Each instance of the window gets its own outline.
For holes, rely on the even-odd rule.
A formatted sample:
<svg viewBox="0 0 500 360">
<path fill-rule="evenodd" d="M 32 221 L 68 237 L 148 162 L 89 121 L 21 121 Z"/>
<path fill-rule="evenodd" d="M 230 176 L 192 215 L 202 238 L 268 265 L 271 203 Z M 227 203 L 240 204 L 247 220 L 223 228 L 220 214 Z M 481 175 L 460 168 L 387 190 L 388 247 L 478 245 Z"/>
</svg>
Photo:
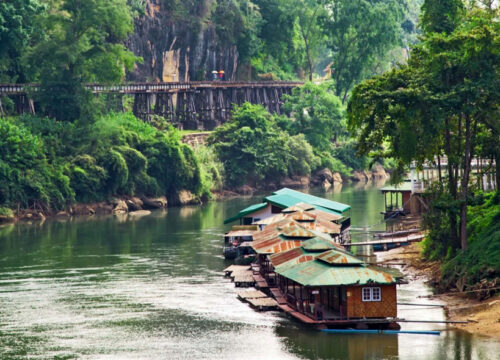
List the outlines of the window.
<svg viewBox="0 0 500 360">
<path fill-rule="evenodd" d="M 366 287 L 362 288 L 362 301 L 366 302 L 375 301 L 381 301 L 381 288 L 379 287 Z"/>
</svg>

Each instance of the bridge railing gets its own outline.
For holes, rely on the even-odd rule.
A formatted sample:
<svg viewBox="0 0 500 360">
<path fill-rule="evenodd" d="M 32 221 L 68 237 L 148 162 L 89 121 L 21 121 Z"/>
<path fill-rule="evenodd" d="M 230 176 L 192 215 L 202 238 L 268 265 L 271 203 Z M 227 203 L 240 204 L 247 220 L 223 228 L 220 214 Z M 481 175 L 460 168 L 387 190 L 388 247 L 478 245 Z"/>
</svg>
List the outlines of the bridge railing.
<svg viewBox="0 0 500 360">
<path fill-rule="evenodd" d="M 193 81 L 191 82 L 179 82 L 141 83 L 132 83 L 115 85 L 95 84 L 87 84 L 86 88 L 90 90 L 94 93 L 144 93 L 175 92 L 185 90 L 194 90 L 202 88 L 242 88 L 265 87 L 296 87 L 304 84 L 301 82 L 278 81 L 243 82 L 239 81 Z M 26 94 L 30 91 L 38 91 L 39 84 L 0 84 L 0 95 L 19 95 Z"/>
</svg>

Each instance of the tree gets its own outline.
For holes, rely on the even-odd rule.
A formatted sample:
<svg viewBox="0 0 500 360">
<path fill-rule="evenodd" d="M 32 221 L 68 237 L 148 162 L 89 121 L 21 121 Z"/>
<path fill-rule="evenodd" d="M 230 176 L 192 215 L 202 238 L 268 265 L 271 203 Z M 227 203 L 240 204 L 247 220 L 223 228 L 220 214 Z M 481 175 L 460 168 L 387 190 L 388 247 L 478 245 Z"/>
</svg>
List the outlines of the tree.
<svg viewBox="0 0 500 360">
<path fill-rule="evenodd" d="M 210 146 L 214 148 L 224 165 L 227 181 L 230 186 L 238 186 L 244 184 L 258 185 L 262 182 L 268 183 L 277 181 L 288 175 L 308 175 L 311 170 L 315 170 L 319 163 L 310 146 L 302 136 L 292 136 L 278 127 L 272 116 L 260 105 L 245 104 L 233 110 L 233 116 L 231 121 L 217 128 L 208 141 Z"/>
<path fill-rule="evenodd" d="M 83 87 L 88 82 L 97 82 L 112 83 L 122 80 L 126 69 L 131 69 L 137 59 L 131 52 L 126 50 L 122 42 L 133 30 L 133 22 L 126 0 L 49 0 L 49 11 L 38 16 L 37 23 L 47 32 L 44 38 L 29 48 L 25 57 L 25 62 L 33 75 L 31 80 L 40 82 L 39 101 L 46 112 L 50 115 L 63 120 L 91 119 L 95 108 L 92 94 Z"/>
<path fill-rule="evenodd" d="M 329 2 L 323 15 L 320 20 L 325 32 L 327 43 L 333 54 L 332 76 L 335 81 L 335 93 L 344 103 L 351 88 L 362 80 L 370 76 L 372 66 L 400 41 L 401 36 L 401 23 L 404 19 L 403 4 L 397 0 L 383 0 L 379 1 L 369 0 L 339 0 Z"/>
<path fill-rule="evenodd" d="M 401 173 L 412 160 L 421 165 L 444 152 L 447 158 L 447 189 L 451 199 L 448 211 L 451 241 L 455 248 L 467 249 L 467 210 L 471 165 L 478 143 L 478 132 L 489 125 L 492 135 L 498 127 L 498 108 L 497 95 L 500 88 L 500 27 L 496 12 L 474 7 L 457 22 L 457 27 L 450 33 L 426 33 L 422 44 L 414 49 L 408 63 L 383 75 L 364 82 L 354 89 L 348 107 L 348 115 L 350 128 L 357 131 L 361 152 L 366 153 L 379 147 L 383 140 L 389 139 L 390 147 L 383 155 L 394 157 L 398 160 L 398 168 Z"/>
<path fill-rule="evenodd" d="M 41 30 L 34 21 L 35 16 L 36 16 L 44 11 L 44 6 L 37 0 L 10 0 L 9 2 L 0 2 L 0 82 L 22 82 L 26 81 L 26 77 L 22 70 L 21 61 L 21 56 L 35 35 L 40 36 Z"/>
<path fill-rule="evenodd" d="M 324 35 L 318 21 L 319 16 L 325 11 L 323 1 L 319 0 L 295 0 L 290 2 L 290 12 L 296 16 L 296 22 L 300 32 L 301 37 L 303 41 L 306 55 L 309 81 L 312 81 L 313 77 L 313 68 L 314 70 L 313 57 L 317 57 L 317 52 L 324 37 Z"/>
<path fill-rule="evenodd" d="M 290 122 L 289 131 L 293 134 L 304 134 L 308 142 L 316 149 L 320 151 L 327 151 L 331 150 L 331 143 L 336 141 L 339 137 L 347 135 L 347 131 L 344 114 L 344 109 L 339 98 L 330 91 L 332 83 L 323 83 L 319 85 L 315 85 L 310 82 L 301 87 L 294 88 L 291 96 L 285 97 L 284 111 L 293 117 L 294 121 Z"/>
</svg>

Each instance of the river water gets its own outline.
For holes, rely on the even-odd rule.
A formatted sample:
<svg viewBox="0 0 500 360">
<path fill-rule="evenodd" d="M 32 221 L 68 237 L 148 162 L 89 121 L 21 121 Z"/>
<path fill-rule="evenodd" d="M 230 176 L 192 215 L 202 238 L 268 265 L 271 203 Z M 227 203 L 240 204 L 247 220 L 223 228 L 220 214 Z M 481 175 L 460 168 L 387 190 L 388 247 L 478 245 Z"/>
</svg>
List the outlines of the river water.
<svg viewBox="0 0 500 360">
<path fill-rule="evenodd" d="M 277 312 L 257 313 L 237 299 L 233 284 L 221 276 L 221 270 L 229 265 L 221 255 L 223 233 L 230 227 L 222 225 L 224 219 L 259 198 L 241 198 L 210 203 L 199 207 L 174 208 L 139 218 L 109 216 L 89 219 L 80 218 L 69 221 L 47 221 L 42 224 L 12 225 L 0 228 L 0 359 L 291 359 L 500 359 L 500 341 L 470 335 L 438 324 L 403 324 L 403 329 L 442 330 L 441 336 L 417 335 L 330 335 L 311 330 Z M 352 205 L 353 226 L 362 227 L 380 222 L 384 199 L 375 187 L 356 187 L 348 186 L 339 193 L 327 193 L 322 195 Z M 433 302 L 416 297 L 432 292 L 420 281 L 398 287 L 399 302 Z M 445 319 L 441 309 L 400 306 L 398 316 L 409 319 Z"/>
</svg>

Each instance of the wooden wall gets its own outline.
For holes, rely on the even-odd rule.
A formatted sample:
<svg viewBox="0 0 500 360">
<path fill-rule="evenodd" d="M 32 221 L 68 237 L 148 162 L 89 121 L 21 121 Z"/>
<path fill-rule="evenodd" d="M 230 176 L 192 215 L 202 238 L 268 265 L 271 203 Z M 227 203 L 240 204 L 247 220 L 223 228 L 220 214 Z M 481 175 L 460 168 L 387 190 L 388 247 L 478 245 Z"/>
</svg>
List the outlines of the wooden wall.
<svg viewBox="0 0 500 360">
<path fill-rule="evenodd" d="M 353 286 L 347 287 L 347 314 L 349 318 L 372 318 L 395 317 L 397 316 L 397 306 L 396 285 L 395 285 L 365 286 L 367 287 L 381 287 L 381 301 L 362 302 L 362 289 L 364 286 Z"/>
</svg>

